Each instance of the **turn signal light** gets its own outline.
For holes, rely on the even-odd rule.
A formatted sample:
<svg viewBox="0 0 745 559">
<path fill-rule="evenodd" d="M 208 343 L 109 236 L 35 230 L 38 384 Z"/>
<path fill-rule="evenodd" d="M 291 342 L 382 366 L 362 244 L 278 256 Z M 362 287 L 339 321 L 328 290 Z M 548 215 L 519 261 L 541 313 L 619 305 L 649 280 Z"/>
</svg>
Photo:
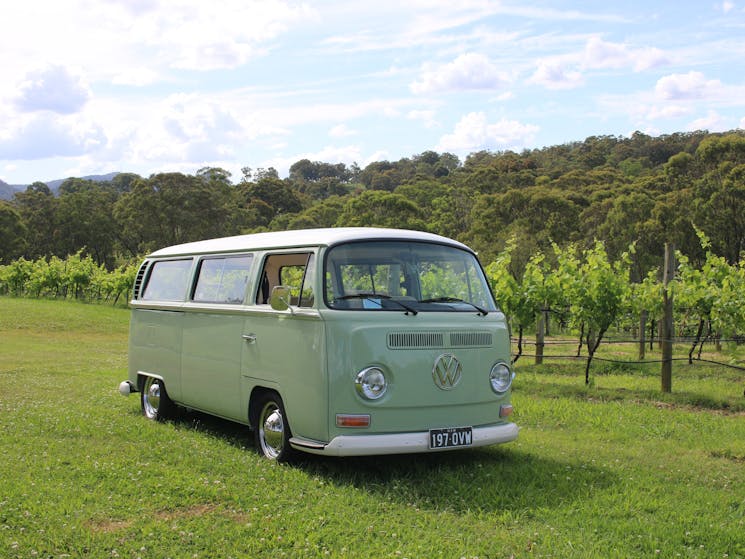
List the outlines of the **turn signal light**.
<svg viewBox="0 0 745 559">
<path fill-rule="evenodd" d="M 502 417 L 507 417 L 511 415 L 513 411 L 513 406 L 511 405 L 501 405 L 500 407 L 499 416 Z"/>
<path fill-rule="evenodd" d="M 336 424 L 338 427 L 342 427 L 365 428 L 370 426 L 370 414 L 336 414 Z"/>
</svg>

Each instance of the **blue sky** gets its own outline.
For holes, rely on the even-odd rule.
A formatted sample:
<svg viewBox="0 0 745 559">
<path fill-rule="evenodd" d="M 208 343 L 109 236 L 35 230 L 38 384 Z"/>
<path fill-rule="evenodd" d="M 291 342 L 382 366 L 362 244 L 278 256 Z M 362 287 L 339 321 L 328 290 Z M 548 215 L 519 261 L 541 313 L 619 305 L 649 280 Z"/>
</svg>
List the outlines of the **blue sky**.
<svg viewBox="0 0 745 559">
<path fill-rule="evenodd" d="M 3 7 L 3 32 L 0 36 L 0 179 L 12 184 L 126 170 L 146 176 L 163 170 L 193 173 L 202 166 L 223 166 L 239 181 L 242 167 L 275 167 L 283 177 L 292 163 L 304 159 L 364 166 L 371 161 L 396 160 L 429 150 L 453 152 L 462 159 L 476 150 L 522 150 L 582 140 L 591 135 L 628 136 L 637 130 L 653 135 L 704 129 L 717 132 L 745 127 L 745 0 L 687 0 L 642 2 L 427 0 L 325 1 L 243 0 L 26 0 Z"/>
</svg>

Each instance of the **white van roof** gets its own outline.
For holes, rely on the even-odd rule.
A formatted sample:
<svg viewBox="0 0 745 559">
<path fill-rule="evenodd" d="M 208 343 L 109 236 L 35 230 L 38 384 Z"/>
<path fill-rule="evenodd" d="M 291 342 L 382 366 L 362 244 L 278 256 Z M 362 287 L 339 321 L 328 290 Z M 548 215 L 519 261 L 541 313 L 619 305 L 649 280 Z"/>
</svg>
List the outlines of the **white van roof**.
<svg viewBox="0 0 745 559">
<path fill-rule="evenodd" d="M 473 252 L 470 248 L 460 242 L 438 235 L 419 231 L 399 229 L 359 227 L 348 227 L 344 228 L 323 228 L 260 233 L 212 239 L 171 246 L 153 252 L 149 257 L 167 257 L 200 254 L 235 252 L 283 248 L 295 248 L 317 246 L 329 246 L 346 242 L 368 240 L 402 240 L 440 243 L 460 248 Z"/>
</svg>

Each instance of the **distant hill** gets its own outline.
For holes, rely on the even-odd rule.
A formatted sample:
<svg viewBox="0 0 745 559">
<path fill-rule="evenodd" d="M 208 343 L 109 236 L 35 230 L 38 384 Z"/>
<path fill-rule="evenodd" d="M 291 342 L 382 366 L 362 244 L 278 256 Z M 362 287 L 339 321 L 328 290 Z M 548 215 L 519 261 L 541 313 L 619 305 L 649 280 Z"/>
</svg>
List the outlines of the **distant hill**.
<svg viewBox="0 0 745 559">
<path fill-rule="evenodd" d="M 0 199 L 8 200 L 12 198 L 13 195 L 16 191 L 12 186 L 0 180 Z"/>
<path fill-rule="evenodd" d="M 0 199 L 10 200 L 16 192 L 25 191 L 29 185 L 25 184 L 21 185 L 10 185 L 0 180 Z M 80 178 L 97 182 L 108 182 L 121 173 L 117 172 L 113 172 L 102 175 L 88 175 Z M 66 178 L 44 182 L 56 196 L 58 192 L 59 188 L 67 178 Z"/>
</svg>

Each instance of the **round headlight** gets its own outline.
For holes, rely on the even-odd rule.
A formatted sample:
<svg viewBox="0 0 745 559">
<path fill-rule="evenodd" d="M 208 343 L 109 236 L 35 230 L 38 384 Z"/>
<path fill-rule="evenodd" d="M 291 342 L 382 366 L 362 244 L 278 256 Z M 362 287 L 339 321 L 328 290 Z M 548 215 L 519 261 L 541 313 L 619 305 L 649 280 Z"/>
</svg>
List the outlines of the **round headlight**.
<svg viewBox="0 0 745 559">
<path fill-rule="evenodd" d="M 514 375 L 507 364 L 499 362 L 492 367 L 489 377 L 491 387 L 494 392 L 500 394 L 506 392 L 510 387 Z"/>
<path fill-rule="evenodd" d="M 363 397 L 370 400 L 376 400 L 380 398 L 386 393 L 387 387 L 387 381 L 383 372 L 380 368 L 374 367 L 368 367 L 357 374 L 355 381 L 355 385 L 358 393 Z"/>
</svg>

